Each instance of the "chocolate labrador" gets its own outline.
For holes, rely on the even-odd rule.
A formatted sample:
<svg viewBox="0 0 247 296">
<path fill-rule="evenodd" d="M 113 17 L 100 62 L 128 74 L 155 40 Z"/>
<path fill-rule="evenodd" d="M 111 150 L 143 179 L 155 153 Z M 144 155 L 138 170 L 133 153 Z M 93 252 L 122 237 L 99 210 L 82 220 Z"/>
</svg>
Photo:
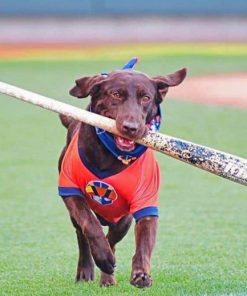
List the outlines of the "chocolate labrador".
<svg viewBox="0 0 247 296">
<path fill-rule="evenodd" d="M 142 288 L 152 286 L 152 280 L 150 274 L 150 261 L 156 238 L 158 219 L 158 212 L 157 207 L 159 183 L 159 168 L 152 151 L 141 145 L 135 143 L 135 140 L 143 137 L 147 131 L 153 124 L 157 124 L 156 119 L 159 114 L 159 106 L 170 87 L 180 84 L 186 76 L 186 69 L 182 69 L 172 74 L 151 78 L 143 73 L 132 70 L 118 70 L 105 75 L 98 75 L 77 79 L 75 85 L 70 91 L 70 95 L 79 98 L 84 98 L 90 95 L 91 101 L 87 110 L 116 120 L 116 125 L 122 136 L 114 136 L 102 130 L 77 121 L 60 114 L 61 123 L 68 129 L 67 142 L 61 154 L 59 162 L 59 193 L 68 209 L 71 220 L 76 230 L 79 248 L 79 257 L 76 277 L 76 281 L 87 281 L 94 280 L 94 262 L 101 271 L 100 286 L 109 286 L 117 284 L 114 277 L 115 259 L 115 246 L 127 233 L 131 225 L 132 217 L 136 219 L 135 228 L 135 235 L 136 247 L 132 262 L 132 268 L 130 283 L 135 286 Z M 101 225 L 109 226 L 108 235 L 104 235 Z"/>
</svg>

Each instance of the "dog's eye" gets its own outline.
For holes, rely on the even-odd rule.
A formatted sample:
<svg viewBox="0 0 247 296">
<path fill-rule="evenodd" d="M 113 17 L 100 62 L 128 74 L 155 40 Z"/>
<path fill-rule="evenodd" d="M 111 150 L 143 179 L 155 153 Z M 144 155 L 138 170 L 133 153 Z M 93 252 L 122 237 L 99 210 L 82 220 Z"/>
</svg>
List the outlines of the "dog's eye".
<svg viewBox="0 0 247 296">
<path fill-rule="evenodd" d="M 121 97 L 119 92 L 117 91 L 112 92 L 111 94 L 114 98 L 119 99 Z"/>
<path fill-rule="evenodd" d="M 141 103 L 145 103 L 144 104 L 149 102 L 151 99 L 149 96 L 145 95 L 146 96 L 143 96 L 141 100 L 143 102 Z"/>
</svg>

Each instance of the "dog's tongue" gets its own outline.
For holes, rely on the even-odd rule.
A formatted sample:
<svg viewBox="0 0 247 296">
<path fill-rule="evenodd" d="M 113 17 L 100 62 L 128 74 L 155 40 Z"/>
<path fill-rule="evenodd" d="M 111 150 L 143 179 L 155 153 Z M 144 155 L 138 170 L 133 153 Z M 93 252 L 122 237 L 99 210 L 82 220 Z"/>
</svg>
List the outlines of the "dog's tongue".
<svg viewBox="0 0 247 296">
<path fill-rule="evenodd" d="M 134 150 L 135 146 L 135 142 L 132 140 L 127 139 L 119 136 L 116 136 L 115 139 L 116 144 L 119 149 L 125 151 L 130 151 Z"/>
</svg>

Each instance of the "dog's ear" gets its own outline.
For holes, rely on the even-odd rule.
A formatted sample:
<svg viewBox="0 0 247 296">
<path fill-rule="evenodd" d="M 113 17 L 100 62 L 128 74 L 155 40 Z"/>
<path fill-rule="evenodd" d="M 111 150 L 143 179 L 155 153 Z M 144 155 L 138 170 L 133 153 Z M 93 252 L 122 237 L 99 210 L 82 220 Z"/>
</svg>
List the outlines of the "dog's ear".
<svg viewBox="0 0 247 296">
<path fill-rule="evenodd" d="M 165 96 L 167 92 L 169 87 L 177 86 L 178 85 L 183 81 L 186 76 L 187 72 L 187 70 L 186 68 L 182 68 L 184 69 L 181 69 L 172 74 L 164 76 L 157 76 L 153 78 L 153 80 L 155 83 L 157 87 L 157 89 L 161 97 L 163 97 Z"/>
<path fill-rule="evenodd" d="M 97 84 L 104 80 L 105 80 L 105 76 L 101 75 L 96 75 L 94 76 L 88 77 L 84 77 L 76 80 L 75 82 L 76 84 L 69 92 L 69 94 L 75 97 L 79 98 L 83 98 L 87 97 L 90 93 L 93 87 Z"/>
</svg>

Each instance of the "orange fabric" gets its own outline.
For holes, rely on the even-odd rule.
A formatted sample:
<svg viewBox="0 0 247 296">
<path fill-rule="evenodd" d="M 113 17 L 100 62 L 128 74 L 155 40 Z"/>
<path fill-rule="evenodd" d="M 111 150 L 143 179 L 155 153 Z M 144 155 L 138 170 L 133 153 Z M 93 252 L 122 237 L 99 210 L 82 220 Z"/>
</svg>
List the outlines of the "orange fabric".
<svg viewBox="0 0 247 296">
<path fill-rule="evenodd" d="M 62 163 L 61 172 L 59 178 L 59 188 L 62 188 L 60 195 L 65 197 L 62 192 L 64 189 L 70 196 L 70 188 L 73 196 L 73 190 L 81 191 L 85 197 L 92 210 L 106 220 L 113 223 L 117 222 L 125 215 L 129 213 L 134 213 L 142 209 L 149 207 L 157 207 L 158 203 L 158 192 L 160 180 L 159 168 L 152 150 L 148 149 L 142 156 L 121 172 L 104 178 L 99 178 L 86 167 L 80 157 L 78 149 L 78 131 L 73 138 L 67 150 Z"/>
</svg>

